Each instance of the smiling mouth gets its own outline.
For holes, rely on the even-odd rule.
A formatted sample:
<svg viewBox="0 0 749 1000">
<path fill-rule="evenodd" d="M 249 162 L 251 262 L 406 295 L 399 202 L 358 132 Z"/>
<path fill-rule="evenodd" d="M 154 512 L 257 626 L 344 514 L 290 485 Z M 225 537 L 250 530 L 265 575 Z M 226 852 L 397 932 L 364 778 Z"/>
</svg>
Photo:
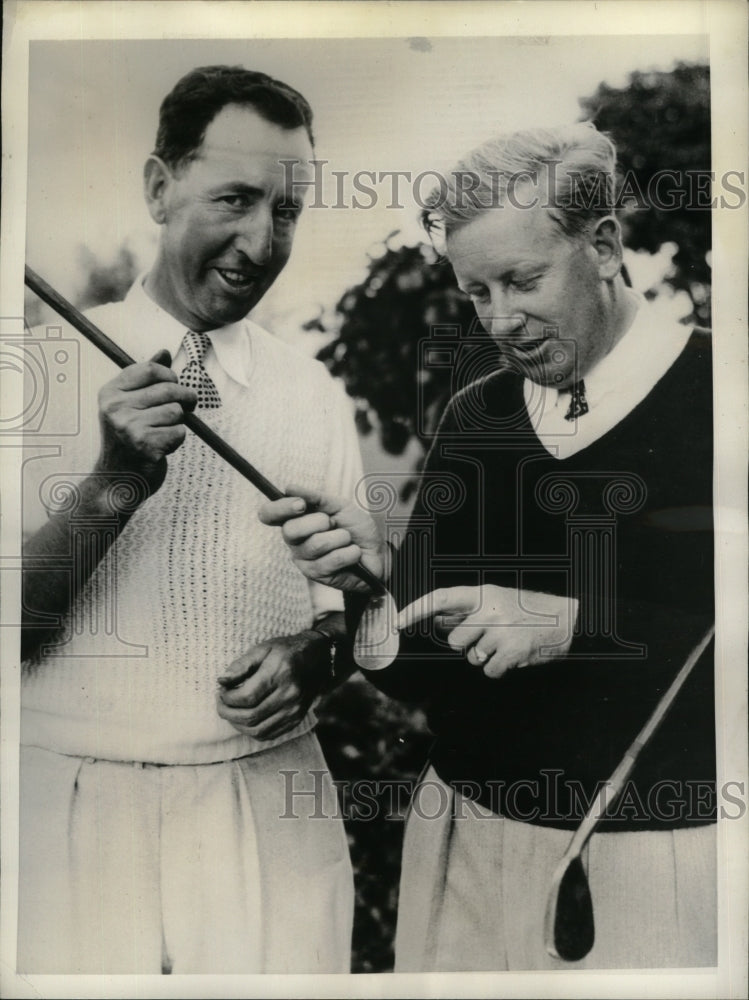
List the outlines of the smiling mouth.
<svg viewBox="0 0 749 1000">
<path fill-rule="evenodd" d="M 254 274 L 250 274 L 244 271 L 217 267 L 216 270 L 219 275 L 230 288 L 241 291 L 247 290 L 256 283 L 258 276 Z"/>
</svg>

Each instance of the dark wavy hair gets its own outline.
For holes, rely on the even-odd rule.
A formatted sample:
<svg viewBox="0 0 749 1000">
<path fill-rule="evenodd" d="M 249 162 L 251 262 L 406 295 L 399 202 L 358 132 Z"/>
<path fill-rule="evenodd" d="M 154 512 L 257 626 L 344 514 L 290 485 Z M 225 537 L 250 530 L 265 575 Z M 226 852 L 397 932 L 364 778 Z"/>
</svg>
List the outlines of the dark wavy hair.
<svg viewBox="0 0 749 1000">
<path fill-rule="evenodd" d="M 225 105 L 238 104 L 250 107 L 269 122 L 287 129 L 304 127 L 310 140 L 314 146 L 312 127 L 313 113 L 306 99 L 296 90 L 264 73 L 248 70 L 242 66 L 220 66 L 198 67 L 182 77 L 161 104 L 154 154 L 158 156 L 173 170 L 180 168 L 192 159 L 202 144 L 207 127 Z"/>
</svg>

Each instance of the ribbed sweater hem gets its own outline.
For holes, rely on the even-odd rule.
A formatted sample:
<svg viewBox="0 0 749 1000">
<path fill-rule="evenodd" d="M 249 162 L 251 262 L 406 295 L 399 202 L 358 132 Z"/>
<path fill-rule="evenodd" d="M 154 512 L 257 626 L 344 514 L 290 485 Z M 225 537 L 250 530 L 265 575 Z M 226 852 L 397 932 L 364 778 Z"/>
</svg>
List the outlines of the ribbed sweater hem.
<svg viewBox="0 0 749 1000">
<path fill-rule="evenodd" d="M 27 708 L 22 711 L 21 745 L 36 747 L 64 755 L 100 760 L 177 765 L 196 765 L 217 763 L 259 753 L 281 745 L 300 736 L 314 728 L 317 719 L 312 711 L 293 729 L 275 739 L 262 741 L 238 732 L 222 737 L 196 735 L 188 725 L 182 728 L 182 739 L 157 730 L 151 732 L 114 727 L 108 723 L 105 732 L 97 729 L 95 720 L 86 720 L 85 724 L 75 725 L 70 719 Z"/>
</svg>

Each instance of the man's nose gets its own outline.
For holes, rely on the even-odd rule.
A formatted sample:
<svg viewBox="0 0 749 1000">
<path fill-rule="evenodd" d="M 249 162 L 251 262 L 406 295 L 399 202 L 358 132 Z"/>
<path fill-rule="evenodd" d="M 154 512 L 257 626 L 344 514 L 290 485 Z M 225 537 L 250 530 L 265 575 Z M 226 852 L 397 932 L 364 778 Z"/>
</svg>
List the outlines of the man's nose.
<svg viewBox="0 0 749 1000">
<path fill-rule="evenodd" d="M 482 325 L 493 338 L 504 338 L 521 335 L 525 323 L 525 316 L 517 310 L 516 304 L 507 290 L 501 287 L 491 287 L 490 292 L 490 300 L 482 315 Z"/>
<path fill-rule="evenodd" d="M 274 223 L 273 214 L 269 207 L 256 205 L 251 212 L 246 213 L 238 223 L 235 241 L 235 247 L 240 250 L 254 263 L 258 265 L 265 265 L 270 259 L 273 251 Z"/>
<path fill-rule="evenodd" d="M 492 304 L 492 314 L 488 319 L 488 328 L 492 337 L 502 339 L 521 335 L 525 325 L 525 318 L 523 314 L 508 309 L 506 305 Z"/>
</svg>

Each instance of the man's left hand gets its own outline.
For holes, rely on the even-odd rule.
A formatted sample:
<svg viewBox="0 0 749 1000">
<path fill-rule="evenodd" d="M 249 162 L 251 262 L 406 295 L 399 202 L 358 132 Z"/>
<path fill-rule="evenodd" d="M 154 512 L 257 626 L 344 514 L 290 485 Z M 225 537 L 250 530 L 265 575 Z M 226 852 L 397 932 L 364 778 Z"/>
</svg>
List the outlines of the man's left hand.
<svg viewBox="0 0 749 1000">
<path fill-rule="evenodd" d="M 572 598 L 490 585 L 479 587 L 464 586 L 436 590 L 416 600 L 400 612 L 398 626 L 403 629 L 433 616 L 436 630 L 447 633 L 447 642 L 453 649 L 464 651 L 470 664 L 481 667 L 488 677 L 497 678 L 510 669 L 544 662 L 565 656 L 570 648 L 578 601 Z"/>
<path fill-rule="evenodd" d="M 273 638 L 255 646 L 231 664 L 227 673 L 220 677 L 217 699 L 218 714 L 241 732 L 260 740 L 274 739 L 290 730 L 302 720 L 314 700 L 321 692 L 329 673 L 329 642 L 315 630 L 308 630 L 295 635 Z"/>
</svg>

